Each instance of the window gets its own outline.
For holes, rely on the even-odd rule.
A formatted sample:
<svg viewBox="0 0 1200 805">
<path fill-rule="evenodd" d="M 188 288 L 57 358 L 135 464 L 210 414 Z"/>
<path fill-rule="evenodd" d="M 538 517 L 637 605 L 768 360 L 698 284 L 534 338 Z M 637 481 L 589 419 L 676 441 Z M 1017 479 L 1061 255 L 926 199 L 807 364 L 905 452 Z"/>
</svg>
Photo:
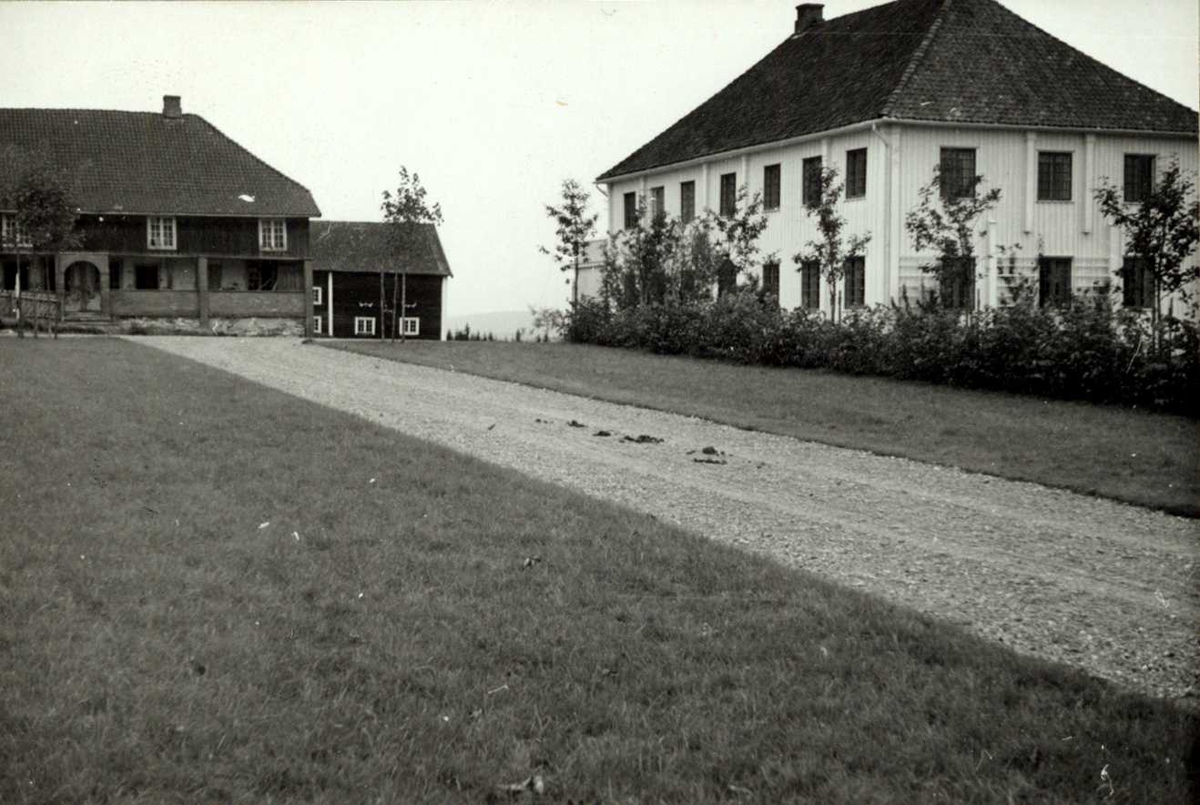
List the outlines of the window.
<svg viewBox="0 0 1200 805">
<path fill-rule="evenodd" d="M 847 308 L 856 307 L 861 307 L 865 305 L 865 257 L 857 256 L 846 260 L 844 272 L 844 290 L 843 307 Z"/>
<path fill-rule="evenodd" d="M 801 276 L 801 306 L 806 309 L 813 310 L 819 309 L 819 264 L 815 261 L 806 261 L 801 264 L 800 272 Z"/>
<path fill-rule="evenodd" d="M 1039 201 L 1070 201 L 1072 197 L 1072 152 L 1040 152 L 1038 156 L 1038 174 L 1037 197 Z"/>
<path fill-rule="evenodd" d="M 774 261 L 763 264 L 763 279 L 762 286 L 764 293 L 773 296 L 778 299 L 780 291 L 780 268 L 779 263 Z"/>
<path fill-rule="evenodd" d="M 317 306 L 323 305 L 323 288 L 315 284 L 312 289 L 313 295 L 313 304 Z"/>
<path fill-rule="evenodd" d="M 0 247 L 14 247 L 28 248 L 32 247 L 32 241 L 26 228 L 18 223 L 15 216 L 6 214 L 0 217 Z"/>
<path fill-rule="evenodd" d="M 818 156 L 804 159 L 802 164 L 803 202 L 806 207 L 812 207 L 819 206 L 821 202 L 822 190 L 821 186 L 822 158 Z"/>
<path fill-rule="evenodd" d="M 109 290 L 120 290 L 121 286 L 123 266 L 123 260 L 116 258 L 110 258 L 109 267 Z"/>
<path fill-rule="evenodd" d="M 313 317 L 313 331 L 314 335 L 323 335 L 323 318 L 320 314 Z"/>
<path fill-rule="evenodd" d="M 717 274 L 718 292 L 718 296 L 723 296 L 733 292 L 736 288 L 737 276 L 738 270 L 732 261 L 727 258 L 718 266 Z"/>
<path fill-rule="evenodd" d="M 247 291 L 275 291 L 278 279 L 278 269 L 275 264 L 264 261 L 246 261 Z"/>
<path fill-rule="evenodd" d="M 864 197 L 866 193 L 867 169 L 867 148 L 846 151 L 846 176 L 845 195 L 847 199 Z"/>
<path fill-rule="evenodd" d="M 768 210 L 778 210 L 780 206 L 781 186 L 781 168 L 780 164 L 764 166 L 763 185 L 764 208 Z"/>
<path fill-rule="evenodd" d="M 176 219 L 172 217 L 149 217 L 147 221 L 148 248 L 152 250 L 176 250 Z"/>
<path fill-rule="evenodd" d="M 159 290 L 159 281 L 160 265 L 157 263 L 141 263 L 135 264 L 134 270 L 135 276 L 135 290 Z"/>
<path fill-rule="evenodd" d="M 652 220 L 666 214 L 665 205 L 665 194 L 663 185 L 651 189 L 651 216 Z"/>
<path fill-rule="evenodd" d="M 1126 154 L 1124 158 L 1124 201 L 1129 202 L 1143 202 L 1153 190 L 1155 161 L 1155 157 L 1151 155 Z"/>
<path fill-rule="evenodd" d="M 732 217 L 736 211 L 736 173 L 721 174 L 720 181 L 720 215 L 723 217 Z"/>
<path fill-rule="evenodd" d="M 221 289 L 223 277 L 223 270 L 222 263 L 218 261 L 209 261 L 207 267 L 207 273 L 208 289 L 212 291 Z"/>
<path fill-rule="evenodd" d="M 354 317 L 354 334 L 357 336 L 364 336 L 362 335 L 373 336 L 376 334 L 376 319 L 373 317 Z"/>
<path fill-rule="evenodd" d="M 954 200 L 966 197 L 973 197 L 975 193 L 976 161 L 976 151 L 972 148 L 942 148 L 940 155 L 940 185 L 941 197 L 946 200 Z"/>
<path fill-rule="evenodd" d="M 628 192 L 623 195 L 624 213 L 624 229 L 631 229 L 636 228 L 638 223 L 637 204 L 636 194 L 633 192 Z"/>
<path fill-rule="evenodd" d="M 417 317 L 404 317 L 402 320 L 402 333 L 406 336 L 418 336 L 420 332 L 419 324 L 421 320 Z"/>
<path fill-rule="evenodd" d="M 261 251 L 286 251 L 287 247 L 286 227 L 284 219 L 276 218 L 272 219 L 259 219 L 259 246 Z"/>
<path fill-rule="evenodd" d="M 680 218 L 685 223 L 689 222 L 695 218 L 695 181 L 681 182 L 680 189 Z"/>
<path fill-rule="evenodd" d="M 975 258 L 956 258 L 948 261 L 944 268 L 940 285 L 941 302 L 943 306 L 952 309 L 974 309 L 975 295 Z"/>
<path fill-rule="evenodd" d="M 1062 306 L 1069 302 L 1072 290 L 1071 279 L 1072 262 L 1070 258 L 1053 258 L 1043 257 L 1039 263 L 1039 303 L 1041 307 L 1054 306 Z"/>
<path fill-rule="evenodd" d="M 1149 308 L 1153 306 L 1155 299 L 1155 286 L 1153 274 L 1147 260 L 1139 257 L 1127 256 L 1124 261 L 1121 273 L 1124 306 L 1134 308 Z"/>
</svg>

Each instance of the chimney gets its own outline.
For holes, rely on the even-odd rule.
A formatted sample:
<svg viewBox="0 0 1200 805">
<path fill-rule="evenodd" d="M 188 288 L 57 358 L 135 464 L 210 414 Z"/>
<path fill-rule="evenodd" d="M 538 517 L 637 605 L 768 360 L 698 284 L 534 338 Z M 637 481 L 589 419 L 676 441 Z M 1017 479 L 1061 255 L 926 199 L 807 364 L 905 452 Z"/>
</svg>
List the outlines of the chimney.
<svg viewBox="0 0 1200 805">
<path fill-rule="evenodd" d="M 803 3 L 796 6 L 797 17 L 795 23 L 794 33 L 798 34 L 802 33 L 813 26 L 823 22 L 823 4 L 819 3 Z"/>
<path fill-rule="evenodd" d="M 181 102 L 181 96 L 175 95 L 163 95 L 163 116 L 170 119 L 177 119 L 182 117 Z"/>
</svg>

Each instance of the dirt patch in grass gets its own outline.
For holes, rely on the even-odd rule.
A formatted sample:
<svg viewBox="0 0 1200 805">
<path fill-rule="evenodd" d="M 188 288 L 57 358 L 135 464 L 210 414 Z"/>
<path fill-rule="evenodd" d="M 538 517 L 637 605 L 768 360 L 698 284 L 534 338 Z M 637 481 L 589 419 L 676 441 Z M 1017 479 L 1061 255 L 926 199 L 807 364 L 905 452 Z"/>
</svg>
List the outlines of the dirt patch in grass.
<svg viewBox="0 0 1200 805">
<path fill-rule="evenodd" d="M 741 427 L 966 469 L 1115 499 L 1191 517 L 1200 517 L 1200 423 L 1180 416 L 871 377 L 856 377 L 821 371 L 742 366 L 585 345 L 463 342 L 408 342 L 400 344 L 350 341 L 323 344 L 385 358 L 482 375 L 594 398 L 693 415 Z"/>
<path fill-rule="evenodd" d="M 539 776 L 548 801 L 1096 801 L 1186 802 L 1189 797 L 1189 742 L 1200 726 L 1194 716 L 1071 671 L 1025 659 L 941 624 L 669 527 L 158 352 L 110 339 L 25 342 L 0 341 L 0 402 L 22 415 L 0 433 L 0 507 L 6 518 L 0 569 L 0 802 L 208 799 L 212 801 L 508 801 L 504 789 Z"/>
</svg>

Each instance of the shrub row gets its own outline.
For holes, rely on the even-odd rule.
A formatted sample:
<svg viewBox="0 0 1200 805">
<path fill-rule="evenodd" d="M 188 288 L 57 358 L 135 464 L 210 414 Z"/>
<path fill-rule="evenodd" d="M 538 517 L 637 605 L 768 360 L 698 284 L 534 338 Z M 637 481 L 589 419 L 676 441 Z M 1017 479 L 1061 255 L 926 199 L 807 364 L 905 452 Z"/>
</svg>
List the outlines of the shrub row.
<svg viewBox="0 0 1200 805">
<path fill-rule="evenodd" d="M 783 312 L 751 293 L 733 293 L 712 301 L 671 305 L 646 305 L 613 313 L 597 300 L 585 299 L 569 314 L 564 333 L 568 340 L 761 365 L 818 368 L 1044 396 L 1139 406 L 1197 416 L 1200 410 L 1200 340 L 1194 323 L 1167 317 L 1157 326 L 1157 336 L 1147 318 L 1134 311 L 1115 310 L 1106 295 L 1098 294 L 1078 299 L 1070 307 L 1054 309 L 1021 304 L 964 316 L 959 311 L 880 306 L 852 311 L 835 324 L 810 311 Z"/>
</svg>

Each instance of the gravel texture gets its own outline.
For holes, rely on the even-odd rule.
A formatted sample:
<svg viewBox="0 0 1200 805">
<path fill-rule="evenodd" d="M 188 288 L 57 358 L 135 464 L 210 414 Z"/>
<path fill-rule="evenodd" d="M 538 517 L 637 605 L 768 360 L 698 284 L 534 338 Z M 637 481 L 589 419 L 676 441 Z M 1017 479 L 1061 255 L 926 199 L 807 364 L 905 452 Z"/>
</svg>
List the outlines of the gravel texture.
<svg viewBox="0 0 1200 805">
<path fill-rule="evenodd" d="M 1192 709 L 1200 707 L 1200 584 L 1200 529 L 1195 521 L 1037 485 L 739 429 L 694 418 L 603 402 L 464 374 L 336 351 L 290 339 L 232 339 L 149 337 L 135 340 L 530 475 L 634 508 L 716 540 L 731 543 L 939 617 L 1022 652 L 1078 666 L 1131 689 L 1171 699 Z M 643 435 L 663 441 L 629 441 Z"/>
</svg>

